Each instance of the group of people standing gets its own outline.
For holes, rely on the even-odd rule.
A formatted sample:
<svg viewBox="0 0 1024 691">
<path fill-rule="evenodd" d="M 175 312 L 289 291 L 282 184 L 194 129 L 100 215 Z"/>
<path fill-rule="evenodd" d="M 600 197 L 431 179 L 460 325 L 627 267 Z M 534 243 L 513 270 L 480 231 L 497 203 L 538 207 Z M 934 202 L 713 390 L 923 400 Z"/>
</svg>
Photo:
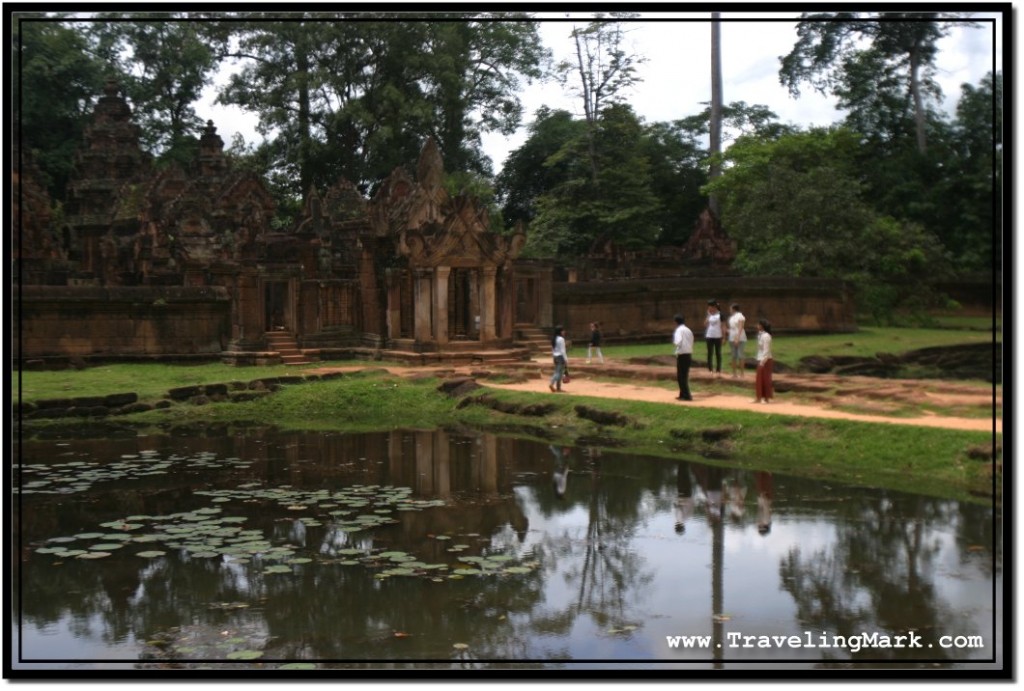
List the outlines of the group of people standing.
<svg viewBox="0 0 1024 691">
<path fill-rule="evenodd" d="M 730 315 L 724 325 L 718 301 L 713 299 L 708 301 L 704 325 L 704 336 L 707 352 L 707 369 L 717 377 L 722 377 L 722 344 L 727 340 L 729 345 L 732 378 L 743 378 L 745 367 L 744 351 L 747 340 L 745 317 L 736 303 L 730 305 Z M 757 367 L 755 377 L 755 403 L 769 403 L 773 397 L 772 373 L 773 369 L 772 340 L 772 328 L 768 319 L 760 319 L 757 324 Z M 692 365 L 694 342 L 694 335 L 681 313 L 674 316 L 676 325 L 673 340 L 679 390 L 677 400 L 688 401 L 693 400 L 689 385 L 689 372 Z M 563 326 L 555 326 L 552 339 L 553 373 L 549 382 L 550 391 L 559 392 L 566 374 L 568 358 Z M 591 333 L 587 351 L 587 364 L 591 363 L 595 350 L 600 363 L 604 362 L 601 346 L 602 339 L 599 322 L 591 322 L 590 327 Z"/>
<path fill-rule="evenodd" d="M 744 352 L 747 339 L 744 316 L 738 304 L 734 303 L 730 306 L 730 315 L 724 327 L 719 305 L 716 300 L 708 300 L 704 323 L 704 335 L 707 351 L 707 369 L 717 377 L 721 377 L 723 340 L 729 341 L 732 378 L 743 378 L 745 365 Z M 758 333 L 757 368 L 755 378 L 755 402 L 769 403 L 773 396 L 772 373 L 773 366 L 771 324 L 767 319 L 760 319 L 757 325 Z M 678 313 L 675 317 L 676 328 L 673 335 L 674 353 L 676 358 L 679 393 L 677 400 L 689 401 L 693 399 L 689 387 L 689 372 L 692 364 L 694 341 L 694 333 L 686 325 L 684 316 Z"/>
</svg>

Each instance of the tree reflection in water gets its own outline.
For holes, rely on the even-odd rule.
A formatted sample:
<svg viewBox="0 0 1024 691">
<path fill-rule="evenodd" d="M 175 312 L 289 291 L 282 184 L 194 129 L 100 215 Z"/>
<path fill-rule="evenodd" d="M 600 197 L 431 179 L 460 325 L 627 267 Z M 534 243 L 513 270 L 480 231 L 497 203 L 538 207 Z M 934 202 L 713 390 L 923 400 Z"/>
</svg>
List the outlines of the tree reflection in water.
<svg viewBox="0 0 1024 691">
<path fill-rule="evenodd" d="M 745 626 L 786 634 L 810 629 L 843 635 L 871 632 L 967 633 L 987 616 L 962 605 L 950 582 L 976 600 L 1001 570 L 992 510 L 977 505 L 849 487 L 828 492 L 820 483 L 685 461 L 639 459 L 582 447 L 569 449 L 490 435 L 403 431 L 373 434 L 293 433 L 231 428 L 201 433 L 76 440 L 61 448 L 48 441 L 26 444 L 26 466 L 68 456 L 107 465 L 148 451 L 178 464 L 167 475 L 106 481 L 78 494 L 24 494 L 13 526 L 21 541 L 18 612 L 31 631 L 66 631 L 68 650 L 121 647 L 155 659 L 218 660 L 232 647 L 260 650 L 266 659 L 343 660 L 346 667 L 390 659 L 381 666 L 414 667 L 414 658 L 465 667 L 499 661 L 639 658 L 678 660 L 660 643 L 668 633 L 710 633 L 717 644 L 730 629 L 726 612 L 742 614 Z M 53 537 L 96 531 L 98 525 L 134 514 L 160 516 L 209 505 L 201 490 L 250 486 L 316 491 L 378 486 L 407 487 L 417 499 L 444 499 L 445 507 L 395 513 L 396 523 L 351 533 L 322 510 L 311 523 L 291 509 L 244 501 L 222 505 L 247 518 L 243 526 L 313 562 L 295 565 L 288 574 L 267 574 L 257 558 L 248 564 L 161 546 L 168 555 L 149 561 L 134 555 L 150 545 L 131 545 L 102 560 L 59 559 L 35 551 Z M 494 577 L 375 577 L 373 568 L 341 565 L 351 549 L 361 553 L 400 550 L 424 562 L 461 566 L 459 555 L 502 554 L 539 565 L 534 572 Z M 715 665 L 741 656 L 715 647 L 701 658 Z M 871 651 L 872 656 L 906 657 L 906 650 Z M 953 660 L 955 655 L 934 649 L 930 658 Z M 564 494 L 552 480 L 564 469 Z M 822 656 L 842 659 L 845 652 L 821 650 Z M 758 620 L 760 609 L 772 610 L 774 619 Z"/>
</svg>

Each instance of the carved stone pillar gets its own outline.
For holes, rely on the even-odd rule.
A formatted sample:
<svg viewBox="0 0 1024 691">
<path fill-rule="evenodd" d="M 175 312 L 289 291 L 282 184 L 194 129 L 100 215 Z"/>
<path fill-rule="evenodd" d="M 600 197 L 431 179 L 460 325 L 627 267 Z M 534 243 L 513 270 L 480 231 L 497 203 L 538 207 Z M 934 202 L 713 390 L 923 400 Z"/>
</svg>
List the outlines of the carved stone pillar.
<svg viewBox="0 0 1024 691">
<path fill-rule="evenodd" d="M 480 272 L 479 292 L 480 312 L 480 340 L 482 344 L 496 340 L 496 274 L 496 267 L 491 267 L 481 267 Z"/>
<path fill-rule="evenodd" d="M 386 315 L 387 320 L 386 333 L 388 339 L 396 339 L 401 337 L 401 283 L 402 269 L 386 269 L 387 298 Z"/>
<path fill-rule="evenodd" d="M 469 293 L 469 334 L 470 338 L 480 340 L 480 287 L 479 270 L 474 269 L 468 271 Z"/>
<path fill-rule="evenodd" d="M 435 342 L 439 344 L 444 344 L 448 342 L 448 284 L 451 268 L 446 266 L 439 266 L 434 268 L 432 306 L 433 334 Z"/>
<path fill-rule="evenodd" d="M 431 292 L 431 271 L 427 269 L 414 269 L 415 290 L 414 299 L 414 337 L 417 343 L 429 343 L 433 341 L 431 321 L 432 315 Z"/>
</svg>

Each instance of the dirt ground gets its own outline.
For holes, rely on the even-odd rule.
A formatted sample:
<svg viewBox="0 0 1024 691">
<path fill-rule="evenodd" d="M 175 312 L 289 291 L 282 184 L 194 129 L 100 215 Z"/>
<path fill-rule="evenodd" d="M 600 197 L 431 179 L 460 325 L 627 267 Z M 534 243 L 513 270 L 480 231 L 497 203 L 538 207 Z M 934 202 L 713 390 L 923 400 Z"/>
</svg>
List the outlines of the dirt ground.
<svg viewBox="0 0 1024 691">
<path fill-rule="evenodd" d="M 675 382 L 674 370 L 666 367 L 639 366 L 609 362 L 605 365 L 571 365 L 572 378 L 559 395 L 548 390 L 549 365 L 538 360 L 518 365 L 480 365 L 452 367 L 387 366 L 389 372 L 401 376 L 415 376 L 430 372 L 445 376 L 473 376 L 483 386 L 499 389 L 536 392 L 539 396 L 572 395 L 663 403 L 684 408 L 696 407 L 741 410 L 764 414 L 775 414 L 976 431 L 1002 432 L 1002 397 L 962 383 L 930 380 L 903 380 L 807 374 L 776 374 L 774 378 L 778 391 L 770 404 L 753 403 L 753 372 L 747 372 L 743 380 L 751 393 L 742 395 L 725 382 L 735 383 L 726 372 L 718 379 L 705 370 L 696 369 L 691 372 L 690 386 L 694 401 L 675 400 L 676 390 L 655 386 L 655 380 Z M 965 408 L 996 410 L 996 417 L 973 417 L 939 414 L 918 408 L 923 402 L 933 407 Z M 354 371 L 374 367 L 370 362 L 360 366 L 323 367 L 308 372 Z M 919 411 L 918 416 L 892 415 L 893 411 L 910 407 Z M 494 382 L 491 377 L 499 374 L 512 374 L 513 382 Z M 836 406 L 857 408 L 858 412 L 837 409 Z M 606 381 L 605 377 L 616 378 L 616 382 Z"/>
</svg>

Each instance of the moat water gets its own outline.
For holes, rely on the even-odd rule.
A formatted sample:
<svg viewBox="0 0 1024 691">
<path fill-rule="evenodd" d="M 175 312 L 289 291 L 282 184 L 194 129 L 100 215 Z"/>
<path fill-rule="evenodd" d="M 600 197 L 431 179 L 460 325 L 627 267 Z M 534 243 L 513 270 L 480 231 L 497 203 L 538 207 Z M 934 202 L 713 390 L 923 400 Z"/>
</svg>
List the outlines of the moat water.
<svg viewBox="0 0 1024 691">
<path fill-rule="evenodd" d="M 263 428 L 219 427 L 142 436 L 130 431 L 24 440 L 15 446 L 13 513 L 14 670 L 319 668 L 323 669 L 513 668 L 687 670 L 848 666 L 995 669 L 1002 665 L 1002 515 L 995 507 L 681 460 L 647 458 L 584 447 L 559 447 L 488 434 L 408 430 L 369 434 L 282 432 Z"/>
</svg>

